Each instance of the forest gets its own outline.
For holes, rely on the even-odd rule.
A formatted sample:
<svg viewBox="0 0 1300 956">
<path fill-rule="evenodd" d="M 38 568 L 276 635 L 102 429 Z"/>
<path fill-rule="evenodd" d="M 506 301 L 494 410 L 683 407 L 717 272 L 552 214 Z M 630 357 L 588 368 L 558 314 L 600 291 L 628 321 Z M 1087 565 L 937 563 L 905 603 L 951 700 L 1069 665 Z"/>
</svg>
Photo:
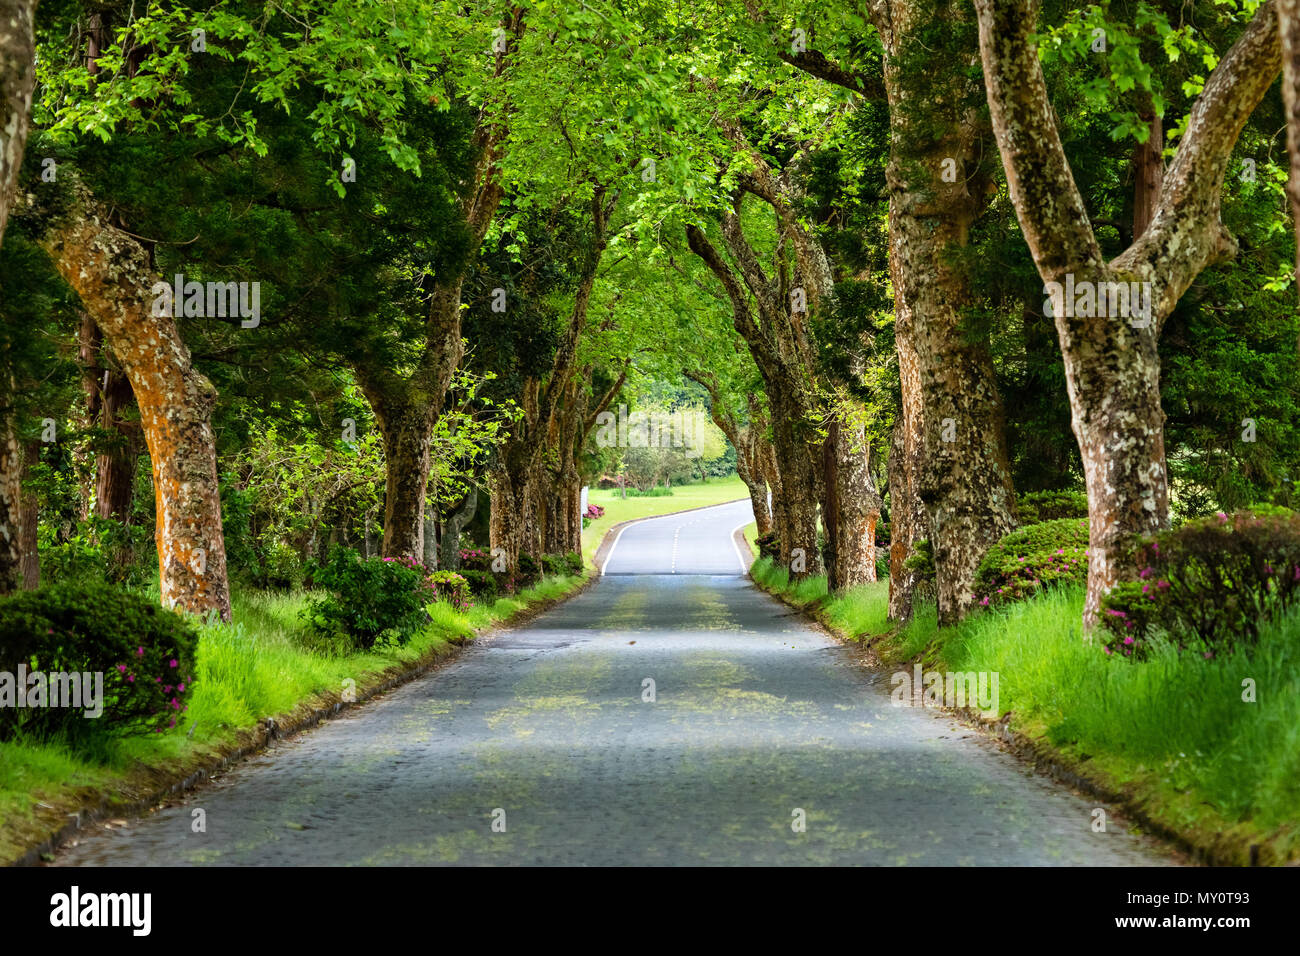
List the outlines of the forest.
<svg viewBox="0 0 1300 956">
<path fill-rule="evenodd" d="M 357 687 L 600 578 L 597 550 L 619 522 L 740 499 L 752 509 L 753 580 L 895 663 L 924 659 L 1002 676 L 1002 715 L 1139 792 L 1166 827 L 1237 862 L 1281 862 L 1300 854 L 1300 344 L 1296 252 L 1300 183 L 1300 0 L 583 0 L 167 0 L 0 0 L 0 668 L 104 674 L 104 718 L 17 702 L 28 688 L 0 683 L 0 859 L 16 858 L 50 830 L 41 802 L 130 775 L 137 763 L 193 768 L 250 729 L 326 694 L 352 702 Z"/>
</svg>

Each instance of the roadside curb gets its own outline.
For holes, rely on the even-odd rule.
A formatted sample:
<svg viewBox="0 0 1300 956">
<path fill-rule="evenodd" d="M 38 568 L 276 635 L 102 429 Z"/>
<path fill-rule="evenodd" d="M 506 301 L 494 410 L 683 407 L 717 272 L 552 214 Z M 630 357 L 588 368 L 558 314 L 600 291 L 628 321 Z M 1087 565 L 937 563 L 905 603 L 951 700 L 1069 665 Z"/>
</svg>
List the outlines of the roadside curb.
<svg viewBox="0 0 1300 956">
<path fill-rule="evenodd" d="M 984 718 L 972 709 L 926 706 L 959 722 L 995 743 L 1037 772 L 1072 790 L 1110 804 L 1124 817 L 1140 825 L 1143 833 L 1160 839 L 1171 849 L 1186 856 L 1188 863 L 1214 866 L 1300 865 L 1300 861 L 1288 862 L 1282 859 L 1261 859 L 1269 849 L 1268 845 L 1231 839 L 1230 831 L 1220 831 L 1218 840 L 1207 844 L 1151 815 L 1140 798 L 1117 789 L 1107 782 L 1083 770 L 1075 760 L 1057 750 L 1048 743 L 1010 727 L 1011 712 L 996 721 Z M 768 589 L 750 576 L 754 586 L 797 612 L 846 645 L 862 647 L 868 658 L 867 666 L 881 668 L 886 666 L 875 651 L 829 623 L 816 606 L 799 606 L 781 594 Z"/>
<path fill-rule="evenodd" d="M 261 720 L 257 725 L 236 731 L 236 740 L 218 748 L 214 756 L 198 768 L 169 775 L 169 781 L 151 790 L 146 797 L 110 805 L 112 796 L 133 789 L 128 781 L 119 788 L 99 791 L 74 812 L 67 814 L 72 818 L 40 842 L 4 865 L 13 866 L 43 865 L 43 856 L 50 855 L 83 829 L 108 818 L 140 818 L 175 795 L 191 791 L 235 766 L 246 758 L 263 751 L 275 740 L 292 737 L 340 714 L 359 707 L 393 689 L 417 679 L 451 662 L 469 645 L 518 626 L 587 590 L 599 576 L 587 571 L 585 580 L 561 596 L 543 599 L 520 609 L 504 620 L 468 638 L 456 637 L 436 646 L 416 661 L 393 666 L 372 677 L 369 683 L 356 689 L 356 700 L 347 703 L 336 691 L 320 692 L 290 712 Z"/>
</svg>

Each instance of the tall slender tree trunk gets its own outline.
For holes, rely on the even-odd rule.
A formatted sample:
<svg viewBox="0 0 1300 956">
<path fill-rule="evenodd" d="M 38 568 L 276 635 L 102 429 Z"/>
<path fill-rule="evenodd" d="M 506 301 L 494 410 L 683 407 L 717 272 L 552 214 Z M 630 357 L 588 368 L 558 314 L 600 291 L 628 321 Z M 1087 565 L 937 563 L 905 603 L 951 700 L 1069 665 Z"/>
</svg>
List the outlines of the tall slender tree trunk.
<svg viewBox="0 0 1300 956">
<path fill-rule="evenodd" d="M 870 454 L 863 424 L 838 423 L 834 431 L 833 453 L 836 458 L 835 478 L 837 486 L 836 505 L 837 519 L 835 523 L 836 587 L 842 590 L 877 580 L 875 557 L 875 532 L 883 502 L 870 472 Z"/>
<path fill-rule="evenodd" d="M 477 486 L 471 486 L 465 496 L 445 518 L 441 544 L 440 567 L 446 570 L 458 570 L 460 566 L 460 541 L 463 530 L 473 518 L 477 508 L 479 492 Z"/>
<path fill-rule="evenodd" d="M 75 198 L 68 211 L 49 223 L 41 240 L 59 272 L 74 290 L 98 326 L 131 383 L 138 402 L 153 475 L 157 519 L 155 537 L 160 568 L 162 604 L 200 614 L 215 610 L 223 620 L 230 620 L 230 599 L 211 418 L 217 390 L 193 367 L 190 354 L 171 315 L 153 316 L 151 290 L 159 278 L 150 267 L 147 254 L 135 239 L 113 225 L 85 187 L 70 177 L 61 188 Z"/>
<path fill-rule="evenodd" d="M 989 350 L 963 327 L 963 309 L 972 302 L 969 273 L 958 257 L 983 206 L 988 175 L 979 163 L 988 131 L 971 104 L 971 74 L 978 55 L 972 28 L 956 4 L 893 0 L 888 4 L 890 16 L 879 24 L 886 51 L 885 83 L 890 105 L 891 154 L 886 173 L 890 199 L 891 265 L 910 314 L 910 335 L 922 404 L 922 444 L 916 488 L 930 516 L 940 624 L 953 624 L 972 606 L 974 574 L 988 546 L 1015 527 L 1015 502 L 1005 436 L 1004 416 Z M 942 35 L 947 46 L 934 50 L 934 37 Z"/>
<path fill-rule="evenodd" d="M 7 371 L 5 384 L 8 394 L 0 393 L 0 597 L 18 591 L 22 583 L 22 488 L 23 454 L 18 434 L 17 409 L 13 400 L 16 396 L 15 378 Z"/>
<path fill-rule="evenodd" d="M 96 513 L 99 518 L 112 519 L 127 525 L 130 521 L 138 459 L 141 451 L 138 426 L 126 419 L 123 413 L 134 403 L 134 394 L 127 376 L 120 371 L 108 370 L 100 413 L 100 425 L 114 434 L 113 443 L 99 453 L 96 460 Z"/>
<path fill-rule="evenodd" d="M 1282 58 L 1283 77 L 1282 88 L 1287 124 L 1287 138 L 1290 160 L 1290 172 L 1287 189 L 1290 200 L 1297 246 L 1300 251 L 1300 0 L 1277 0 Z M 1300 252 L 1297 253 L 1297 290 L 1300 290 Z"/>
<path fill-rule="evenodd" d="M 0 243 L 3 238 L 28 135 L 36 64 L 34 30 L 34 22 L 37 3 L 33 0 L 0 0 Z"/>
<path fill-rule="evenodd" d="M 23 479 L 24 486 L 21 495 L 20 540 L 22 583 L 23 590 L 35 590 L 40 585 L 40 561 L 38 545 L 39 502 L 36 493 L 26 486 L 32 467 L 40 462 L 41 441 L 27 442 L 24 450 Z"/>
</svg>

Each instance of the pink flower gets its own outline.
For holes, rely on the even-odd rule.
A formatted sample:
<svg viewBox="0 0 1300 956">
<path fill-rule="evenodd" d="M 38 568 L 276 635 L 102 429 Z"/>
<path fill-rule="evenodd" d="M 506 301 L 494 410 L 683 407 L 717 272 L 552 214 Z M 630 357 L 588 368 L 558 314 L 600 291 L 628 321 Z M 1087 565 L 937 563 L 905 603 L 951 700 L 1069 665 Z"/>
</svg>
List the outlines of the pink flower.
<svg viewBox="0 0 1300 956">
<path fill-rule="evenodd" d="M 178 667 L 178 663 L 177 659 L 172 658 L 169 665 L 172 669 Z"/>
<path fill-rule="evenodd" d="M 1170 586 L 1169 581 L 1162 579 L 1158 580 L 1156 585 L 1158 589 L 1163 590 L 1167 590 Z"/>
<path fill-rule="evenodd" d="M 125 664 L 120 664 L 116 666 L 120 673 L 125 673 L 127 668 Z"/>
<path fill-rule="evenodd" d="M 142 646 L 140 646 L 137 650 L 137 656 L 143 656 L 144 654 L 144 650 Z"/>
<path fill-rule="evenodd" d="M 1130 645 L 1133 644 L 1134 640 L 1132 636 L 1126 636 L 1123 643 L 1126 645 Z"/>
<path fill-rule="evenodd" d="M 133 675 L 128 675 L 127 678 L 128 682 L 134 682 L 135 680 L 135 676 Z"/>
<path fill-rule="evenodd" d="M 182 682 L 178 685 L 177 690 L 183 693 L 185 690 L 185 683 Z"/>
</svg>

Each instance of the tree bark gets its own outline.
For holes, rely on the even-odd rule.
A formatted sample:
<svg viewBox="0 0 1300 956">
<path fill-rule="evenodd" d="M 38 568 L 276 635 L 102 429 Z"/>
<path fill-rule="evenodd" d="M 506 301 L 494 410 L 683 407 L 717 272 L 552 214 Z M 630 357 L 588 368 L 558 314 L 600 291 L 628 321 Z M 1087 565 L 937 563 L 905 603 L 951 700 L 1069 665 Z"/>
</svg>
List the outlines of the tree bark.
<svg viewBox="0 0 1300 956">
<path fill-rule="evenodd" d="M 1135 578 L 1138 570 L 1127 558 L 1134 537 L 1168 526 L 1168 496 L 1157 344 L 1160 327 L 1188 286 L 1204 267 L 1231 257 L 1237 245 L 1219 221 L 1220 199 L 1231 152 L 1245 122 L 1280 70 L 1281 52 L 1274 3 L 1264 3 L 1240 38 L 1220 61 L 1192 109 L 1176 158 L 1167 172 L 1151 224 L 1131 246 L 1108 264 L 1104 259 L 1063 151 L 1035 46 L 1028 38 L 1037 20 L 1037 0 L 976 0 L 989 106 L 1012 197 L 1023 232 L 1050 296 L 1064 361 L 1073 422 L 1085 469 L 1090 518 L 1089 577 L 1083 620 L 1085 633 L 1096 626 L 1103 596 L 1121 581 Z M 1125 308 L 1112 292 L 1133 282 L 1146 291 L 1146 309 Z M 1069 286 L 1106 294 L 1106 307 L 1067 302 Z"/>
<path fill-rule="evenodd" d="M 471 486 L 463 499 L 445 518 L 441 545 L 440 568 L 454 571 L 460 569 L 460 540 L 464 527 L 472 520 L 477 508 L 479 492 L 477 486 Z"/>
<path fill-rule="evenodd" d="M 937 27 L 952 38 L 962 35 L 958 5 L 894 1 L 877 21 L 885 48 L 885 84 L 890 106 L 891 153 L 885 174 L 889 191 L 891 267 L 901 284 L 894 289 L 910 310 L 910 339 L 924 412 L 921 421 L 922 444 L 916 488 L 930 516 L 940 624 L 953 624 L 972 607 L 975 570 L 990 545 L 1015 527 L 1015 499 L 1006 444 L 1003 408 L 987 343 L 971 341 L 962 314 L 973 301 L 969 272 L 959 260 L 959 251 L 968 244 L 970 227 L 984 209 L 988 178 L 980 163 L 986 129 L 977 112 L 966 105 L 973 93 L 969 67 L 977 52 L 954 46 L 932 49 Z"/>
<path fill-rule="evenodd" d="M 11 373 L 7 373 L 7 394 L 0 393 L 0 597 L 18 591 L 22 583 L 22 488 L 23 454 L 17 431 L 17 410 L 14 403 L 16 395 L 15 379 Z"/>
<path fill-rule="evenodd" d="M 107 379 L 99 414 L 99 425 L 113 435 L 108 446 L 98 453 L 96 460 L 96 479 L 95 496 L 97 517 L 130 523 L 137 465 L 141 449 L 138 426 L 124 418 L 123 412 L 134 402 L 134 394 L 128 378 L 123 372 L 110 369 L 107 373 Z"/>
<path fill-rule="evenodd" d="M 1277 0 L 1283 73 L 1282 89 L 1287 123 L 1287 138 L 1290 160 L 1290 172 L 1287 189 L 1290 201 L 1298 250 L 1300 250 L 1300 0 Z M 1300 290 L 1300 253 L 1297 254 L 1297 289 Z"/>
<path fill-rule="evenodd" d="M 906 569 L 905 563 L 916 551 L 918 542 L 931 539 L 930 520 L 920 494 L 920 475 L 924 453 L 924 403 L 921 391 L 919 362 L 913 342 L 913 316 L 903 289 L 901 257 L 891 253 L 890 264 L 895 286 L 895 338 L 901 385 L 901 403 L 899 416 L 896 420 L 888 467 L 891 504 L 889 618 L 901 624 L 911 620 L 917 598 L 929 599 L 930 589 L 923 595 L 916 593 L 924 581 L 918 571 Z"/>
<path fill-rule="evenodd" d="M 88 313 L 92 316 L 130 381 L 138 401 L 144 435 L 151 461 L 156 501 L 157 526 L 155 534 L 163 605 L 201 614 L 215 609 L 224 621 L 230 618 L 230 604 L 213 431 L 210 424 L 217 391 L 194 367 L 173 317 L 152 315 L 150 291 L 159 278 L 150 268 L 148 256 L 137 241 L 115 226 L 84 185 L 69 177 L 61 187 L 72 199 L 69 209 L 49 220 L 41 241 L 62 276 L 79 296 Z"/>
<path fill-rule="evenodd" d="M 39 501 L 37 495 L 26 486 L 32 467 L 40 461 L 41 441 L 27 442 L 24 450 L 23 481 L 24 486 L 21 493 L 20 540 L 22 586 L 24 590 L 35 590 L 40 585 L 40 562 L 38 544 Z"/>
<path fill-rule="evenodd" d="M 882 500 L 870 472 L 870 454 L 864 426 L 861 422 L 836 422 L 833 431 L 834 442 L 829 444 L 836 460 L 835 477 L 837 492 L 834 510 L 836 517 L 833 530 L 836 541 L 834 550 L 836 562 L 835 589 L 840 591 L 877 580 L 875 557 L 875 531 L 882 505 Z M 828 537 L 833 533 L 828 525 Z"/>
<path fill-rule="evenodd" d="M 31 105 L 35 78 L 35 58 L 34 22 L 37 3 L 33 0 L 0 0 L 0 243 L 3 238 L 29 131 Z"/>
</svg>

